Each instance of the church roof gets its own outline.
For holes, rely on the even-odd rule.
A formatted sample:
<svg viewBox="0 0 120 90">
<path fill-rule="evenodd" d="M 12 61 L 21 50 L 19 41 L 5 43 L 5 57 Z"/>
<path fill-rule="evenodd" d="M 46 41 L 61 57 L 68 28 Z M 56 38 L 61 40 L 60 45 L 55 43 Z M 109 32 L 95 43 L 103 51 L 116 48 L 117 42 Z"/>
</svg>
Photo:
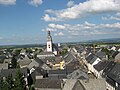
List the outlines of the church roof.
<svg viewBox="0 0 120 90">
<path fill-rule="evenodd" d="M 37 55 L 54 55 L 54 53 L 52 52 L 41 52 L 41 53 Z"/>
<path fill-rule="evenodd" d="M 52 47 L 53 51 L 59 51 L 58 47 L 54 44 L 52 44 L 53 48 Z"/>
</svg>

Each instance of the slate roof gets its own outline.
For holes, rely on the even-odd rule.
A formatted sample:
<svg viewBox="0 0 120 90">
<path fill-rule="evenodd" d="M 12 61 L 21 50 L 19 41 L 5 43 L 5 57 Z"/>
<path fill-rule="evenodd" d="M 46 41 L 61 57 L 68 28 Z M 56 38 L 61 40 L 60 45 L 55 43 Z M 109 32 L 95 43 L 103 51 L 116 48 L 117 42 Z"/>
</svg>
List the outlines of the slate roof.
<svg viewBox="0 0 120 90">
<path fill-rule="evenodd" d="M 89 81 L 86 81 L 80 80 L 81 84 L 84 86 L 85 90 L 106 90 L 106 83 L 105 79 L 89 79 Z M 79 89 L 78 88 L 78 90 L 79 90 Z"/>
<path fill-rule="evenodd" d="M 63 88 L 63 90 L 72 90 L 74 86 L 77 81 L 76 79 L 67 79 L 65 82 L 65 84 Z"/>
<path fill-rule="evenodd" d="M 4 64 L 0 64 L 0 70 L 4 69 L 8 69 L 8 63 L 2 63 Z"/>
<path fill-rule="evenodd" d="M 10 63 L 12 59 L 10 58 L 8 59 L 4 59 L 4 63 Z"/>
<path fill-rule="evenodd" d="M 38 67 L 39 65 L 39 63 L 34 60 L 32 60 L 32 61 L 27 67 L 30 69 L 34 67 Z"/>
<path fill-rule="evenodd" d="M 94 56 L 89 62 L 91 64 L 93 64 L 96 60 L 98 57 Z"/>
<path fill-rule="evenodd" d="M 58 47 L 54 44 L 52 44 L 53 49 L 52 47 L 53 51 L 59 51 Z"/>
<path fill-rule="evenodd" d="M 84 86 L 83 86 L 79 80 L 78 79 L 74 86 L 72 90 L 86 90 Z"/>
<path fill-rule="evenodd" d="M 22 66 L 29 65 L 32 61 L 27 57 L 24 58 L 19 60 L 18 62 L 20 66 Z"/>
<path fill-rule="evenodd" d="M 110 61 L 100 61 L 99 63 L 93 66 L 98 72 L 102 70 L 106 67 L 109 62 Z"/>
<path fill-rule="evenodd" d="M 80 67 L 78 66 L 80 66 L 78 61 L 72 61 L 72 62 L 67 64 L 65 67 L 65 68 L 69 74 L 69 72 L 72 72 L 77 69 Z"/>
<path fill-rule="evenodd" d="M 120 64 L 118 62 L 112 69 L 108 75 L 111 79 L 112 77 L 112 79 L 120 84 Z"/>
<path fill-rule="evenodd" d="M 37 55 L 54 55 L 54 53 L 52 52 L 41 52 L 41 53 Z"/>
<path fill-rule="evenodd" d="M 37 58 L 34 60 L 40 65 L 38 66 L 42 66 L 44 63 L 41 59 Z"/>
<path fill-rule="evenodd" d="M 91 53 L 89 52 L 94 53 L 94 49 L 90 47 L 87 47 L 89 48 L 85 48 L 87 49 L 87 53 Z M 102 48 L 95 48 L 95 52 L 99 52 L 101 49 Z"/>
<path fill-rule="evenodd" d="M 60 63 L 62 61 L 62 57 L 58 56 L 56 56 L 55 59 L 55 63 Z"/>
<path fill-rule="evenodd" d="M 82 53 L 84 51 L 84 47 L 75 47 L 75 49 L 76 49 L 78 53 Z"/>
<path fill-rule="evenodd" d="M 112 57 L 115 58 L 115 57 L 119 52 L 120 51 L 116 51 L 112 53 Z"/>
<path fill-rule="evenodd" d="M 46 74 L 48 72 L 39 67 L 35 67 L 35 72 L 36 76 L 40 76 Z"/>
<path fill-rule="evenodd" d="M 95 55 L 94 54 L 90 54 L 86 59 L 89 64 L 90 60 L 92 60 L 93 59 Z"/>
<path fill-rule="evenodd" d="M 49 70 L 48 73 L 48 78 L 49 78 L 53 79 L 51 78 L 55 79 L 53 78 L 60 79 L 66 79 L 67 77 L 67 71 L 65 70 Z"/>
<path fill-rule="evenodd" d="M 5 69 L 1 70 L 1 74 L 0 72 L 1 77 L 8 77 L 10 75 L 15 76 L 16 74 L 16 70 L 18 69 Z M 23 72 L 23 76 L 24 74 L 26 78 L 27 77 L 28 71 L 28 69 L 26 68 L 21 68 L 20 70 L 22 74 Z"/>
<path fill-rule="evenodd" d="M 120 53 L 118 53 L 115 58 L 115 60 L 120 60 Z"/>
<path fill-rule="evenodd" d="M 64 61 L 67 63 L 69 63 L 74 60 L 76 60 L 76 59 L 69 51 L 68 54 L 64 57 Z"/>
<path fill-rule="evenodd" d="M 66 76 L 70 79 L 79 79 L 83 80 L 84 79 L 88 79 L 88 75 L 86 73 L 79 69 L 78 69 L 74 71 L 70 74 Z"/>
<path fill-rule="evenodd" d="M 88 48 L 90 47 L 86 48 L 87 52 L 87 53 L 92 52 L 92 48 Z"/>
<path fill-rule="evenodd" d="M 57 69 L 59 70 L 50 70 L 49 69 L 48 74 L 66 74 L 66 70 L 61 70 Z"/>
<path fill-rule="evenodd" d="M 106 53 L 101 51 L 99 52 L 97 52 L 96 55 L 97 56 L 102 59 L 102 58 L 106 58 Z"/>
<path fill-rule="evenodd" d="M 90 54 L 86 59 L 88 63 L 93 64 L 94 62 L 98 57 L 93 54 Z"/>
<path fill-rule="evenodd" d="M 46 89 L 50 88 L 48 89 L 61 89 L 62 88 L 61 85 L 62 81 L 59 79 L 39 79 L 37 80 L 36 80 L 35 84 L 35 88 L 39 88 L 43 89 L 47 88 Z"/>
<path fill-rule="evenodd" d="M 110 61 L 107 65 L 103 71 L 103 76 L 108 75 L 113 68 L 116 64 L 114 61 Z"/>
</svg>

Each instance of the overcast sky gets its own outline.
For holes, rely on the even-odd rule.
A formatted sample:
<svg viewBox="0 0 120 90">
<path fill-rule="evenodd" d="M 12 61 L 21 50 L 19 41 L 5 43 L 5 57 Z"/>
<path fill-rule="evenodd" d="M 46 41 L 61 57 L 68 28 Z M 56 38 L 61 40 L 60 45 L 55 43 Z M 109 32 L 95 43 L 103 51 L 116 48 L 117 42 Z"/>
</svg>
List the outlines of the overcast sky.
<svg viewBox="0 0 120 90">
<path fill-rule="evenodd" d="M 73 42 L 88 40 L 112 38 L 120 38 L 120 0 L 0 0 L 0 45 L 27 44 L 38 44 L 45 43 L 46 41 L 47 33 L 46 31 L 50 30 L 52 35 L 54 43 L 55 42 L 70 42 L 75 41 Z"/>
</svg>

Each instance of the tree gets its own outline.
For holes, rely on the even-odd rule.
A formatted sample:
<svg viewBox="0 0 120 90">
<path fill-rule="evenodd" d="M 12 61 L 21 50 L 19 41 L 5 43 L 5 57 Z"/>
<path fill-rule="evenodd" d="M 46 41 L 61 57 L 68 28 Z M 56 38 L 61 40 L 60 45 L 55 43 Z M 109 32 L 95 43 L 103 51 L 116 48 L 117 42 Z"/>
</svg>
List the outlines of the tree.
<svg viewBox="0 0 120 90">
<path fill-rule="evenodd" d="M 61 55 L 63 56 L 67 54 L 68 52 L 66 48 L 64 48 L 63 50 L 62 48 Z"/>
<path fill-rule="evenodd" d="M 3 55 L 1 55 L 0 58 L 0 63 L 3 63 L 5 58 L 7 58 Z"/>
<path fill-rule="evenodd" d="M 20 70 L 21 69 L 17 69 L 15 77 L 14 88 L 14 90 L 26 90 L 26 83 L 24 79 L 24 77 Z"/>
<path fill-rule="evenodd" d="M 13 53 L 13 55 L 18 56 L 19 55 L 21 50 L 20 49 L 16 49 Z"/>
<path fill-rule="evenodd" d="M 28 48 L 26 49 L 26 53 L 32 53 L 33 52 L 32 49 Z"/>
<path fill-rule="evenodd" d="M 8 90 L 13 90 L 14 86 L 14 83 L 12 75 L 8 75 L 10 76 L 6 77 L 6 82 Z"/>
<path fill-rule="evenodd" d="M 6 80 L 5 78 L 4 80 L 1 76 L 0 81 L 0 90 L 11 90 L 9 88 L 9 84 Z"/>
<path fill-rule="evenodd" d="M 20 69 L 17 69 L 15 77 L 14 77 L 11 75 L 10 74 L 7 78 L 6 76 L 4 80 L 1 76 L 0 79 L 0 90 L 26 90 L 26 83 L 24 79 L 23 75 L 20 71 Z"/>
<path fill-rule="evenodd" d="M 111 57 L 111 51 L 106 48 L 102 48 L 102 51 L 105 52 L 108 57 L 108 61 Z"/>
<path fill-rule="evenodd" d="M 0 90 L 2 90 L 4 83 L 3 79 L 0 75 Z"/>
<path fill-rule="evenodd" d="M 17 61 L 14 55 L 11 61 L 12 67 L 12 68 L 16 68 L 17 66 Z"/>
</svg>

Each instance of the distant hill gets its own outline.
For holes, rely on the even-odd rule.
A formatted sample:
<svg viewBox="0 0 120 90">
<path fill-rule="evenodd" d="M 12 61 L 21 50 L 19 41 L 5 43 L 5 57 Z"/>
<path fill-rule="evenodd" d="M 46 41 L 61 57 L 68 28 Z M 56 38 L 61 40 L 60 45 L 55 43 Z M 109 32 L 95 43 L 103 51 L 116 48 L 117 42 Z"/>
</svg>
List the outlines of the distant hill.
<svg viewBox="0 0 120 90">
<path fill-rule="evenodd" d="M 108 44 L 120 44 L 120 38 L 112 38 L 108 39 L 102 39 L 94 40 L 90 40 L 82 42 L 68 42 L 64 43 L 66 42 L 62 43 L 61 44 L 75 45 L 78 44 L 88 44 L 99 43 L 103 44 L 101 43 Z M 0 48 L 23 48 L 36 47 L 43 47 L 47 44 L 43 43 L 45 44 L 35 44 L 21 45 L 1 45 Z"/>
<path fill-rule="evenodd" d="M 103 39 L 95 40 L 91 40 L 87 41 L 90 42 L 93 43 L 91 42 L 98 43 L 120 43 L 120 38 L 111 38 L 109 39 Z"/>
</svg>

